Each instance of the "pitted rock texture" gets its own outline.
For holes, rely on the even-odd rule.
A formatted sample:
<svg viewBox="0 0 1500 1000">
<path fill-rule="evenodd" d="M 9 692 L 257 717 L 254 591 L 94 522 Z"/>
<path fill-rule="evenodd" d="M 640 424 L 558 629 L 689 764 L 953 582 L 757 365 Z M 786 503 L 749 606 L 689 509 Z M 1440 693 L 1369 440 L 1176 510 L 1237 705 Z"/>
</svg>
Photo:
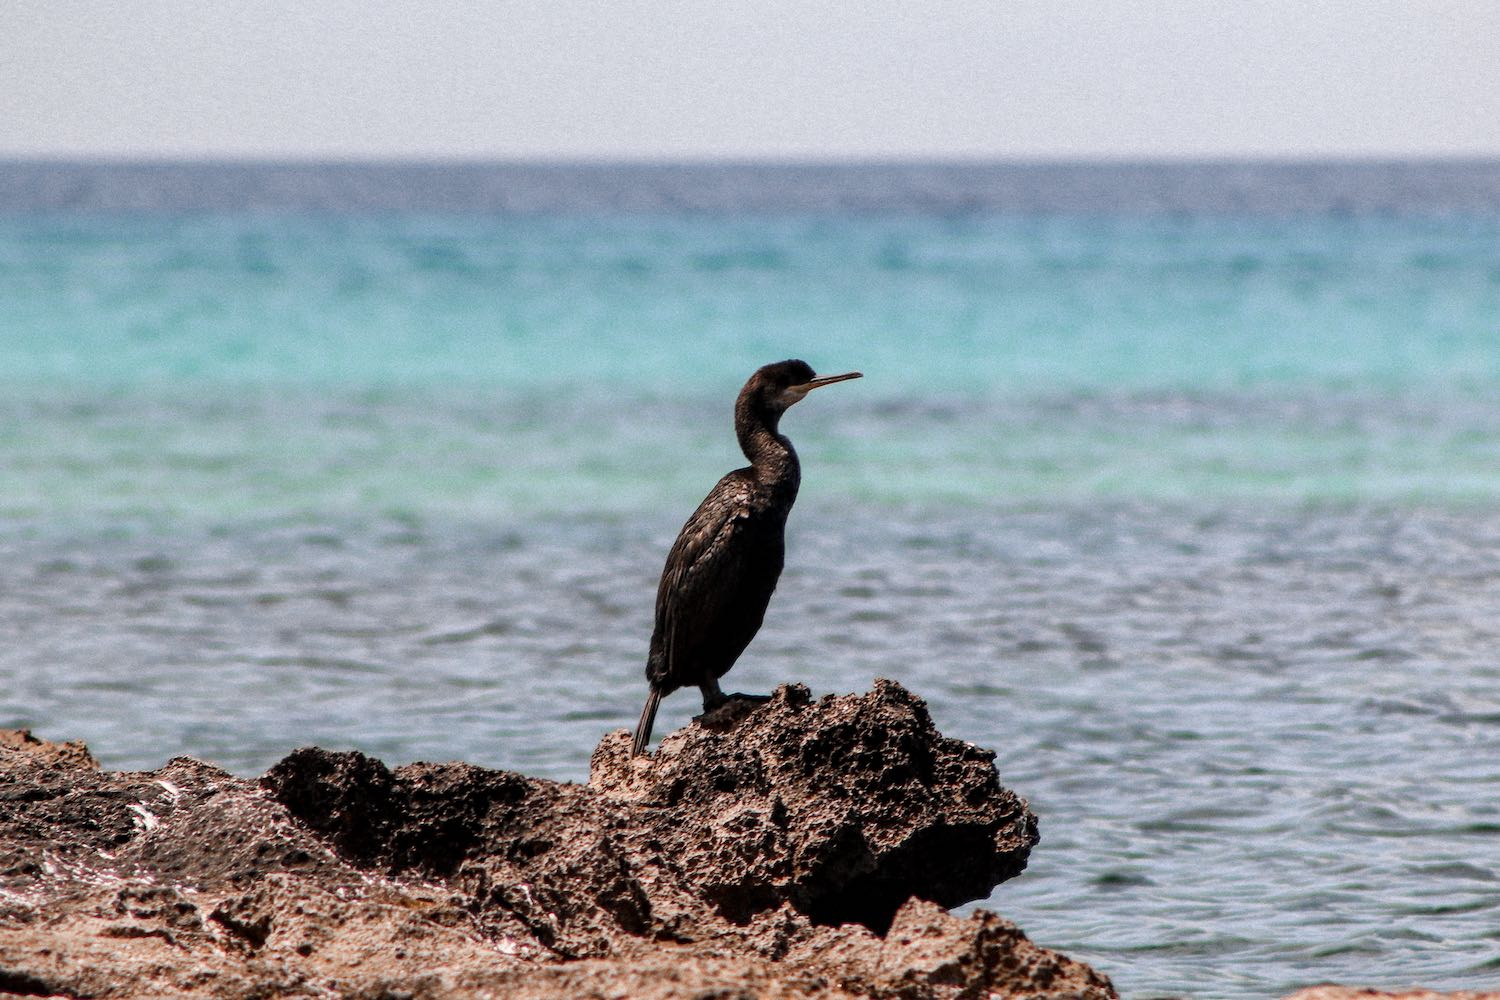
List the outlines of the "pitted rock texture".
<svg viewBox="0 0 1500 1000">
<path fill-rule="evenodd" d="M 187 758 L 143 774 L 99 772 L 80 745 L 0 738 L 0 990 L 33 996 L 658 997 L 1112 998 L 1110 982 L 1088 967 L 1033 945 L 1015 926 L 988 912 L 955 918 L 943 908 L 978 897 L 1023 868 L 1037 828 L 1024 803 L 999 785 L 991 754 L 937 733 L 920 699 L 881 681 L 871 694 L 812 700 L 803 687 L 782 688 L 764 707 L 735 704 L 667 738 L 655 756 L 631 759 L 628 733 L 612 733 L 596 748 L 589 785 L 562 784 L 460 764 L 415 764 L 393 770 L 362 754 L 297 750 L 255 783 Z"/>
<path fill-rule="evenodd" d="M 629 757 L 629 743 L 616 734 L 606 738 L 592 756 L 590 787 L 609 797 L 634 801 L 633 827 L 650 831 L 647 840 L 682 872 L 696 872 L 700 887 L 729 920 L 739 921 L 784 902 L 822 924 L 860 923 L 882 933 L 905 900 L 915 896 L 949 907 L 987 896 L 995 885 L 1020 873 L 1038 837 L 1036 820 L 1022 799 L 1000 786 L 992 752 L 938 734 L 923 702 L 895 683 L 878 680 L 872 694 L 811 700 L 804 686 L 781 687 L 768 704 L 747 710 L 735 704 L 664 740 L 649 762 Z"/>
</svg>

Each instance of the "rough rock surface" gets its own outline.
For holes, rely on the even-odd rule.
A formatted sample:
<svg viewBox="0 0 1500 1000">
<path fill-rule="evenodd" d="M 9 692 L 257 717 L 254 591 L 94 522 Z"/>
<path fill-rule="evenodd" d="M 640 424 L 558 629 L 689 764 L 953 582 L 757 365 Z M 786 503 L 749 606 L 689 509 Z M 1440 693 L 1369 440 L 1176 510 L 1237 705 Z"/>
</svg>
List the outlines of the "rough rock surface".
<svg viewBox="0 0 1500 1000">
<path fill-rule="evenodd" d="M 415 764 L 393 770 L 362 754 L 295 751 L 256 783 L 182 757 L 153 772 L 101 772 L 81 744 L 49 744 L 20 733 L 0 738 L 0 994 L 84 997 L 662 997 L 1103 998 L 1115 996 L 1107 979 L 1085 966 L 1032 944 L 1013 924 L 983 910 L 963 920 L 945 912 L 1020 871 L 1037 838 L 1035 820 L 1022 801 L 999 785 L 991 754 L 937 734 L 922 702 L 894 683 L 879 682 L 871 694 L 812 700 L 803 687 L 781 688 L 767 706 L 733 705 L 665 739 L 654 757 L 630 758 L 628 733 L 612 733 L 595 749 L 589 785 L 560 784 L 461 764 Z"/>
</svg>

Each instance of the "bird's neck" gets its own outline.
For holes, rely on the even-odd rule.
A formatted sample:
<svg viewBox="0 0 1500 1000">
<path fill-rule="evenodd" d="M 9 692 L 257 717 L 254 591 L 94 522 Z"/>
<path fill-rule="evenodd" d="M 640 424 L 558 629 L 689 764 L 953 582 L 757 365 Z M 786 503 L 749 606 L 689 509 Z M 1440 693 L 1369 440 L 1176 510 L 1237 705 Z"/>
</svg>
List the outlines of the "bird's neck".
<svg viewBox="0 0 1500 1000">
<path fill-rule="evenodd" d="M 737 413 L 736 427 L 738 439 L 743 452 L 750 461 L 752 473 L 758 481 L 789 500 L 794 499 L 800 485 L 800 463 L 790 440 L 778 432 L 778 414 L 745 413 Z"/>
</svg>

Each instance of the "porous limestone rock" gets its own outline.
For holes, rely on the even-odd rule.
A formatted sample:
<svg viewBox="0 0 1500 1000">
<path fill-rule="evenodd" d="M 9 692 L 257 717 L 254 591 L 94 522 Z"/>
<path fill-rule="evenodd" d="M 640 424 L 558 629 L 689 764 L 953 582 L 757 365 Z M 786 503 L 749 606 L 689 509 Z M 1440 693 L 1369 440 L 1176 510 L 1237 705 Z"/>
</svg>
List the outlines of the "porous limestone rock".
<svg viewBox="0 0 1500 1000">
<path fill-rule="evenodd" d="M 632 759 L 625 731 L 608 734 L 595 751 L 588 785 L 558 783 L 461 764 L 412 764 L 392 770 L 360 753 L 299 749 L 254 782 L 183 757 L 151 772 L 101 772 L 80 744 L 51 745 L 20 734 L 0 739 L 0 992 L 83 997 L 668 997 L 1108 998 L 1114 990 L 1095 970 L 1032 944 L 1016 926 L 984 910 L 960 919 L 944 909 L 982 896 L 1022 868 L 1038 834 L 1025 803 L 1000 785 L 989 753 L 937 733 L 923 703 L 896 684 L 880 681 L 870 694 L 814 699 L 800 686 L 784 687 L 764 706 L 735 703 L 666 738 L 655 755 Z"/>
</svg>

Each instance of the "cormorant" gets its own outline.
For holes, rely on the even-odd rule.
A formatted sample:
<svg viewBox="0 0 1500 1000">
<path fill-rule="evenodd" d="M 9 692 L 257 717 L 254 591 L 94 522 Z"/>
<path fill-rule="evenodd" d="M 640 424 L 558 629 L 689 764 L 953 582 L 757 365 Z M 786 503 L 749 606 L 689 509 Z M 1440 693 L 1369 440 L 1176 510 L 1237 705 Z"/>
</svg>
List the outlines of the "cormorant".
<svg viewBox="0 0 1500 1000">
<path fill-rule="evenodd" d="M 862 376 L 860 372 L 820 377 L 802 360 L 787 360 L 760 367 L 746 383 L 735 402 L 735 427 L 740 447 L 752 464 L 724 475 L 684 525 L 667 558 L 658 589 L 646 675 L 651 689 L 634 735 L 633 756 L 646 750 L 661 699 L 681 687 L 696 685 L 702 690 L 705 712 L 728 701 L 717 680 L 729 670 L 758 631 L 784 564 L 784 525 L 800 486 L 800 466 L 791 442 L 777 431 L 781 415 L 815 388 Z"/>
</svg>

